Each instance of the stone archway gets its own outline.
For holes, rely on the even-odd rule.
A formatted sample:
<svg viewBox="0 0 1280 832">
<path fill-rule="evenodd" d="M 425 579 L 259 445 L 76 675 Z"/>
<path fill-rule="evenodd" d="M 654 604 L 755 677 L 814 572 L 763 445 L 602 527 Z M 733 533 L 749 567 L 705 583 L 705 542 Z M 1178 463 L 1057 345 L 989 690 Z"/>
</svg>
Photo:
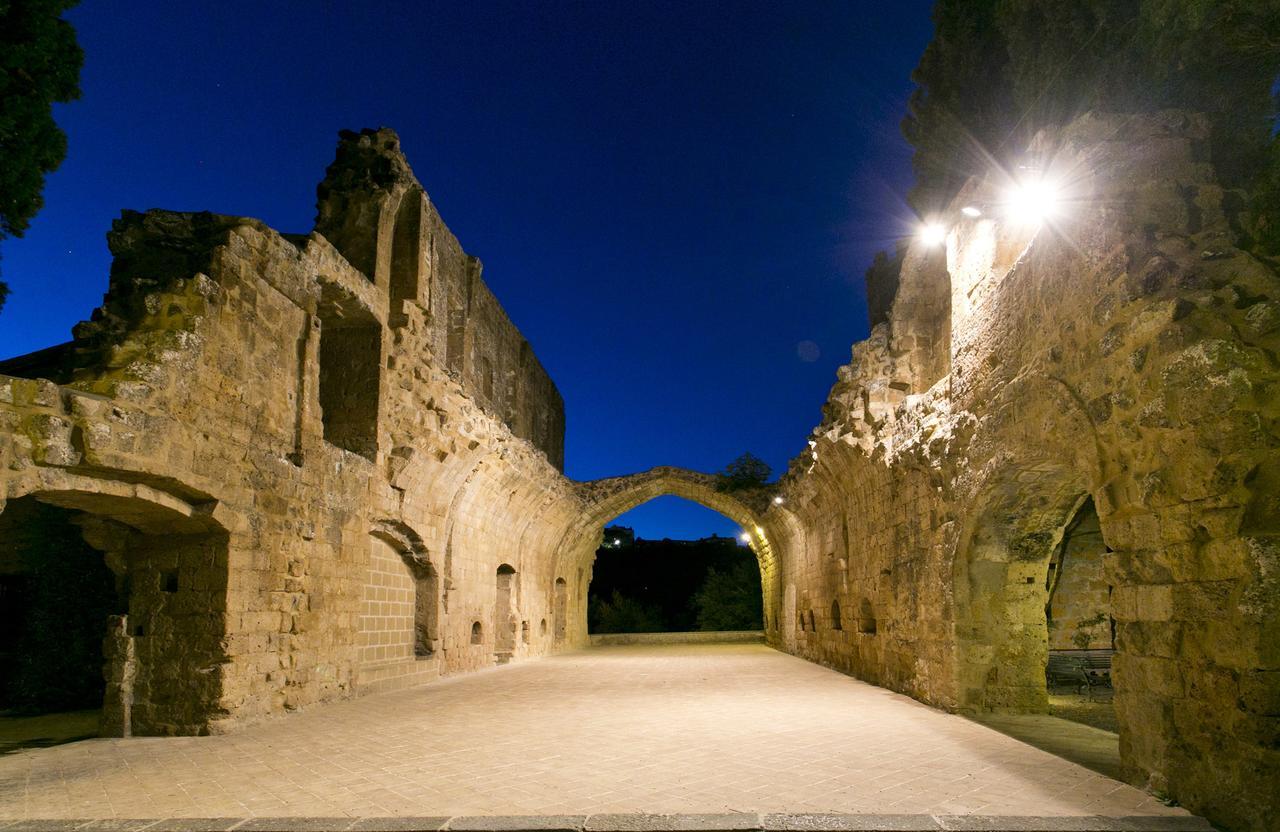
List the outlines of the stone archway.
<svg viewBox="0 0 1280 832">
<path fill-rule="evenodd" d="M 39 480 L 19 482 L 0 506 L 0 529 L 9 508 L 20 513 L 27 541 L 5 534 L 14 543 L 11 554 L 34 564 L 72 552 L 100 557 L 114 578 L 114 599 L 99 624 L 103 648 L 97 655 L 103 678 L 101 734 L 107 736 L 199 734 L 207 732 L 210 721 L 223 714 L 223 671 L 229 661 L 224 644 L 228 571 L 228 532 L 214 516 L 214 503 L 194 506 L 171 494 L 139 484 L 77 476 L 61 472 L 45 472 Z M 37 538 L 60 542 L 56 551 L 33 546 Z"/>
<path fill-rule="evenodd" d="M 586 643 L 585 589 L 587 572 L 607 522 L 633 508 L 658 497 L 670 495 L 689 500 L 726 516 L 742 528 L 760 568 L 765 620 L 778 621 L 781 604 L 781 587 L 778 551 L 780 540 L 790 534 L 794 520 L 783 507 L 772 502 L 777 489 L 773 486 L 729 492 L 718 488 L 719 479 L 714 475 L 673 467 L 659 467 L 640 473 L 579 483 L 576 487 L 584 509 L 562 538 L 557 561 L 557 578 L 566 579 L 578 602 L 567 616 L 569 629 L 567 643 L 581 645 Z M 573 575 L 581 576 L 577 584 L 573 582 Z"/>
<path fill-rule="evenodd" d="M 995 478 L 985 491 L 956 555 L 954 576 L 957 706 L 964 711 L 1047 711 L 1044 672 L 1048 657 L 1045 610 L 1048 596 L 1046 582 L 1049 566 L 1066 528 L 1088 495 L 1083 483 L 1061 466 L 1045 463 L 1008 471 Z"/>
</svg>

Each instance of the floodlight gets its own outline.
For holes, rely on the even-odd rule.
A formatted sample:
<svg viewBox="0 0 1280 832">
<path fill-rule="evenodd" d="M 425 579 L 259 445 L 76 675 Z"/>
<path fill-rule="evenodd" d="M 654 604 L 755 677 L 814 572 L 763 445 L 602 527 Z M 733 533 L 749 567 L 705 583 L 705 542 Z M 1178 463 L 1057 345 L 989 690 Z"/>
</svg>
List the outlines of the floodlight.
<svg viewBox="0 0 1280 832">
<path fill-rule="evenodd" d="M 1060 194 L 1058 186 L 1051 180 L 1043 178 L 1024 180 L 1009 191 L 1006 201 L 1007 214 L 1011 220 L 1028 225 L 1037 225 L 1055 216 L 1059 208 Z"/>
<path fill-rule="evenodd" d="M 961 212 L 966 216 L 972 218 L 977 218 L 982 216 L 982 212 L 978 207 L 971 205 L 961 207 Z"/>
<path fill-rule="evenodd" d="M 943 243 L 946 239 L 947 233 L 947 229 L 939 223 L 933 222 L 923 224 L 918 233 L 918 237 L 924 245 L 932 247 Z"/>
</svg>

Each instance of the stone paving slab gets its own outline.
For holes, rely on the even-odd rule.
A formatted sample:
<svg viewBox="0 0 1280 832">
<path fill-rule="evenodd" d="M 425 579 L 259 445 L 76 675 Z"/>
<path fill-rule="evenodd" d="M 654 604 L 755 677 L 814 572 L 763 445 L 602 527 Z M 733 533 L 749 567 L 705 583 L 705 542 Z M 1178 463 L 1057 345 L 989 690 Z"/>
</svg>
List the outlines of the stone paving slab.
<svg viewBox="0 0 1280 832">
<path fill-rule="evenodd" d="M 342 818 L 293 817 L 238 819 L 215 819 L 213 824 L 187 823 L 206 819 L 124 819 L 102 825 L 101 821 L 80 819 L 8 821 L 0 824 L 6 832 L 85 832 L 98 829 L 159 832 L 199 829 L 203 832 L 350 832 L 354 830 L 377 830 L 381 832 L 594 832 L 948 832 L 953 829 L 962 832 L 1213 832 L 1213 828 L 1201 818 L 1186 816 L 1136 816 L 1132 817 L 1064 816 L 1055 817 L 890 815 L 818 813 L 761 815 L 749 813 L 665 815 L 614 813 L 590 816 L 520 816 Z"/>
<path fill-rule="evenodd" d="M 45 823 L 58 818 L 165 818 L 146 832 L 274 832 L 283 818 L 328 818 L 364 832 L 405 832 L 384 818 L 424 818 L 423 828 L 439 829 L 478 816 L 579 817 L 607 832 L 604 823 L 692 824 L 691 816 L 721 817 L 698 832 L 714 832 L 730 825 L 725 816 L 816 818 L 839 815 L 850 825 L 869 817 L 1191 817 L 1141 791 L 970 721 L 757 644 L 602 647 L 443 680 L 419 688 L 327 705 L 220 736 L 91 740 L 0 755 L 0 818 Z M 66 832 L 76 826 L 57 825 L 45 832 Z M 465 832 L 497 832 L 472 825 Z"/>
</svg>

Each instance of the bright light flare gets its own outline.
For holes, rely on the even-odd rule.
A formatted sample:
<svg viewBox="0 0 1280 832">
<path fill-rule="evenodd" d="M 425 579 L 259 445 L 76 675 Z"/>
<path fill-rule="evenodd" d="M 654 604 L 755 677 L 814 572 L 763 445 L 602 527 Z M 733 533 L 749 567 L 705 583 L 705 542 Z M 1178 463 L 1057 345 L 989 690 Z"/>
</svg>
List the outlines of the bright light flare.
<svg viewBox="0 0 1280 832">
<path fill-rule="evenodd" d="M 970 218 L 977 218 L 982 216 L 982 210 L 976 206 L 969 205 L 961 208 L 961 213 Z"/>
<path fill-rule="evenodd" d="M 781 496 L 775 496 L 773 499 L 773 505 L 782 505 L 784 502 L 784 498 Z"/>
<path fill-rule="evenodd" d="M 745 532 L 740 535 L 740 538 L 744 544 L 745 543 L 749 544 L 751 541 L 751 535 Z"/>
<path fill-rule="evenodd" d="M 935 222 L 930 222 L 922 225 L 918 233 L 918 237 L 923 244 L 927 246 L 932 247 L 942 244 L 946 240 L 947 230 L 943 225 Z"/>
<path fill-rule="evenodd" d="M 1042 178 L 1024 181 L 1009 191 L 1006 202 L 1006 209 L 1009 219 L 1027 225 L 1037 225 L 1054 218 L 1060 209 L 1061 198 L 1060 189 L 1056 183 L 1048 179 Z"/>
</svg>

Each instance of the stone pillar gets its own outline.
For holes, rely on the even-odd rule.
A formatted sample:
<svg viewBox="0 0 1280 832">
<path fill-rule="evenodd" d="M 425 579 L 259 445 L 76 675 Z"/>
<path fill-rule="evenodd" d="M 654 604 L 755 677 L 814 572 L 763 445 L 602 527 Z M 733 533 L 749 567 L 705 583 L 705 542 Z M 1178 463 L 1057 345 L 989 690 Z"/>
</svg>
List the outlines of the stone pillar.
<svg viewBox="0 0 1280 832">
<path fill-rule="evenodd" d="M 127 615 L 109 616 L 107 631 L 104 641 L 104 668 L 106 683 L 100 731 L 102 736 L 115 737 L 128 737 L 132 736 L 131 713 L 133 702 L 133 687 L 137 669 L 134 639 L 129 635 Z"/>
</svg>

